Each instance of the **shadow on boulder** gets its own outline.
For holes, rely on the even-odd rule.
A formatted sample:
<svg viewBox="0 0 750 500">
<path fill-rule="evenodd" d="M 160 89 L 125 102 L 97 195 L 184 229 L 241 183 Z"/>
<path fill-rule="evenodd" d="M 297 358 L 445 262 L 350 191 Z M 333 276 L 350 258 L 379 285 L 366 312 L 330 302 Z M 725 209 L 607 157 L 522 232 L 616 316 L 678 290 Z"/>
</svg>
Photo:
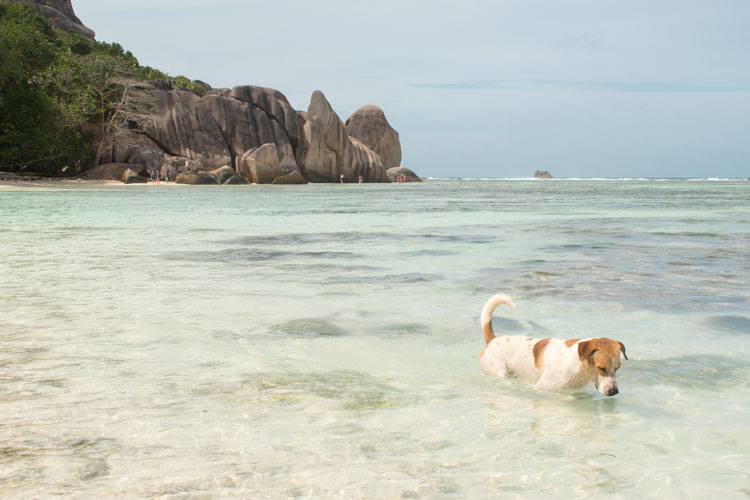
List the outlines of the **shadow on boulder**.
<svg viewBox="0 0 750 500">
<path fill-rule="evenodd" d="M 179 184 L 198 185 L 214 185 L 218 184 L 217 179 L 215 176 L 209 173 L 201 172 L 189 172 L 185 173 L 181 173 L 177 175 L 175 182 Z"/>
</svg>

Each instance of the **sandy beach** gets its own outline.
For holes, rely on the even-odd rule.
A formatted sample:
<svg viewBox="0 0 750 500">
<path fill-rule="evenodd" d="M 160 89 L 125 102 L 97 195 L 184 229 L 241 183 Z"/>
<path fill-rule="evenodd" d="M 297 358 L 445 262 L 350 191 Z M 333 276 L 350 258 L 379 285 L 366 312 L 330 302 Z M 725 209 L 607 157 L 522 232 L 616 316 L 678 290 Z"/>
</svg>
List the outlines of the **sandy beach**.
<svg viewBox="0 0 750 500">
<path fill-rule="evenodd" d="M 125 186 L 123 182 L 115 180 L 94 180 L 78 178 L 28 177 L 7 173 L 2 173 L 0 176 L 0 189 L 30 188 L 69 187 L 121 186 Z M 179 184 L 172 182 L 167 182 L 163 181 L 159 183 L 149 182 L 145 184 L 127 184 L 127 186 L 175 186 Z"/>
</svg>

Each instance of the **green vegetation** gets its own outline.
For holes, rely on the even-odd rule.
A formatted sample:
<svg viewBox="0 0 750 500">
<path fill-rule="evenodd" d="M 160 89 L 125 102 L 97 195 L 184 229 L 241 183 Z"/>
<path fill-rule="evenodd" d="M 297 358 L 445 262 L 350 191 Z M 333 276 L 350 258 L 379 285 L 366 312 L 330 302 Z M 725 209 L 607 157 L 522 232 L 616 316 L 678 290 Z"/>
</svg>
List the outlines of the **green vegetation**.
<svg viewBox="0 0 750 500">
<path fill-rule="evenodd" d="M 104 138 L 116 130 L 136 127 L 141 119 L 151 112 L 147 82 L 159 79 L 175 81 L 175 86 L 203 95 L 206 87 L 181 75 L 175 79 L 157 69 L 141 66 L 133 54 L 117 43 L 92 42 L 80 36 L 55 29 L 30 5 L 0 0 L 0 170 L 21 171 L 25 170 L 51 175 L 58 174 L 63 166 L 74 166 L 79 172 L 95 162 L 106 142 Z"/>
</svg>

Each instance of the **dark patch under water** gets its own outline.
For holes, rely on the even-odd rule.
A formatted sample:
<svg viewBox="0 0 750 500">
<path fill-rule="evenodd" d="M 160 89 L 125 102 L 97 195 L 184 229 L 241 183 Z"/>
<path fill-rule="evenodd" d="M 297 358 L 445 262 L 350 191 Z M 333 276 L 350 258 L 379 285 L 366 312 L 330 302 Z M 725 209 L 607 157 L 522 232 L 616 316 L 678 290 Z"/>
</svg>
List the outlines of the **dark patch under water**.
<svg viewBox="0 0 750 500">
<path fill-rule="evenodd" d="M 431 330 L 428 325 L 421 323 L 395 323 L 393 324 L 387 324 L 378 329 L 378 332 L 387 337 L 395 337 L 421 335 L 431 334 Z"/>
<path fill-rule="evenodd" d="M 313 319 L 301 319 L 293 320 L 280 324 L 272 326 L 271 331 L 275 333 L 279 333 L 292 336 L 301 337 L 339 337 L 348 334 L 345 330 L 330 322 L 323 320 L 311 318 Z"/>
<path fill-rule="evenodd" d="M 236 396 L 240 399 L 250 398 L 266 404 L 273 403 L 299 404 L 304 405 L 314 404 L 314 399 L 319 398 L 338 401 L 340 410 L 351 411 L 370 411 L 404 406 L 409 403 L 407 396 L 384 380 L 363 372 L 347 370 L 333 370 L 335 371 L 306 373 L 298 372 L 258 373 L 242 384 L 242 387 Z"/>
<path fill-rule="evenodd" d="M 721 316 L 715 316 L 707 319 L 705 322 L 708 327 L 714 330 L 732 334 L 750 335 L 750 318 L 740 316 L 725 315 Z"/>
<path fill-rule="evenodd" d="M 201 251 L 171 252 L 162 256 L 166 260 L 201 262 L 236 263 L 271 260 L 276 259 L 320 259 L 327 260 L 331 259 L 338 260 L 358 258 L 359 254 L 353 252 L 331 251 L 309 251 L 279 250 L 256 248 L 233 248 L 213 251 Z"/>
<path fill-rule="evenodd" d="M 328 243 L 341 243 L 370 242 L 388 244 L 394 243 L 415 242 L 438 243 L 467 243 L 484 244 L 495 240 L 493 236 L 474 234 L 457 234 L 452 232 L 438 233 L 431 232 L 415 233 L 342 231 L 342 232 L 302 233 L 293 233 L 274 235 L 262 235 L 241 237 L 223 242 L 231 245 L 250 246 L 281 245 L 302 245 Z"/>
</svg>

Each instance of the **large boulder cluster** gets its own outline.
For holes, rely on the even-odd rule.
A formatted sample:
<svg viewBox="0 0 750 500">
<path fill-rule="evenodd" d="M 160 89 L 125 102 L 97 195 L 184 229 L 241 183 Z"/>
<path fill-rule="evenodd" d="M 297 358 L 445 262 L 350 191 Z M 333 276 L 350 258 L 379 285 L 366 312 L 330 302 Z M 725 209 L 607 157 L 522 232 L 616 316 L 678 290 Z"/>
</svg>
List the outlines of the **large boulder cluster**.
<svg viewBox="0 0 750 500">
<path fill-rule="evenodd" d="M 307 111 L 295 111 L 281 91 L 254 86 L 238 86 L 231 89 L 214 89 L 200 81 L 206 92 L 201 96 L 193 90 L 175 88 L 171 81 L 156 81 L 140 87 L 146 95 L 150 111 L 137 113 L 99 139 L 101 143 L 96 161 L 99 166 L 88 174 L 89 178 L 120 179 L 128 169 L 142 176 L 154 171 L 174 179 L 182 173 L 184 182 L 197 183 L 209 182 L 213 177 L 220 184 L 236 176 L 232 182 L 271 183 L 280 184 L 318 182 L 391 182 L 387 170 L 400 166 L 401 150 L 398 133 L 391 127 L 380 108 L 370 105 L 359 108 L 344 124 L 321 91 L 314 91 Z M 83 25 L 73 10 L 72 0 L 15 0 L 31 4 L 55 26 L 94 41 L 95 32 Z M 212 173 L 209 178 L 198 174 L 217 170 L 226 166 L 232 170 L 217 177 Z"/>
<path fill-rule="evenodd" d="M 399 165 L 401 154 L 398 133 L 390 127 L 383 112 L 375 106 L 366 106 L 357 111 L 344 124 L 321 91 L 314 91 L 307 111 L 295 111 L 284 95 L 277 90 L 253 86 L 239 86 L 232 89 L 211 89 L 202 97 L 193 92 L 157 83 L 152 87 L 154 115 L 140 124 L 135 141 L 113 140 L 114 147 L 100 160 L 105 163 L 146 165 L 150 169 L 177 176 L 188 171 L 210 171 L 226 166 L 250 183 L 265 184 L 297 184 L 311 182 L 368 182 L 391 182 L 386 169 Z"/>
</svg>

